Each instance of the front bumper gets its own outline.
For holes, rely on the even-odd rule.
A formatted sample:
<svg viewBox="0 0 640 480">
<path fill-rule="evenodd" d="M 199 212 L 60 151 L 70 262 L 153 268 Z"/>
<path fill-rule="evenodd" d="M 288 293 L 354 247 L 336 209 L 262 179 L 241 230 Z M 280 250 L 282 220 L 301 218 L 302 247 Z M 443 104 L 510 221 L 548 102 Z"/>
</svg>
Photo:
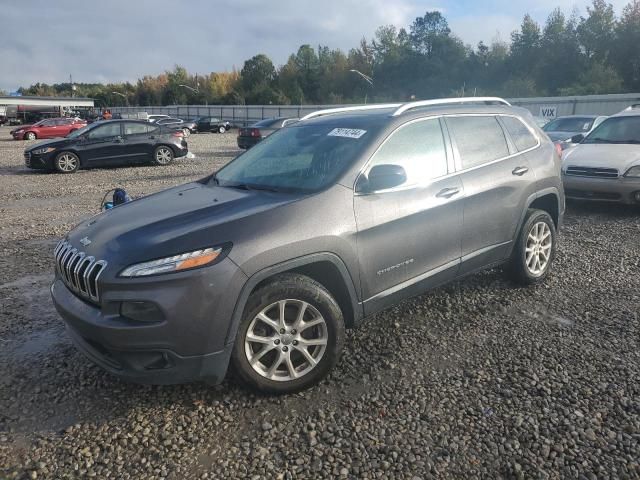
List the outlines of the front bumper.
<svg viewBox="0 0 640 480">
<path fill-rule="evenodd" d="M 54 156 L 59 152 L 55 152 L 41 155 L 35 155 L 29 152 L 25 152 L 24 156 L 25 166 L 32 169 L 50 170 L 53 169 L 53 164 Z"/>
<path fill-rule="evenodd" d="M 225 260 L 218 265 L 181 274 L 161 276 L 140 281 L 121 282 L 119 288 L 106 284 L 99 306 L 81 299 L 70 290 L 58 276 L 51 287 L 52 299 L 57 310 L 65 322 L 69 333 L 76 346 L 92 361 L 116 376 L 138 383 L 173 384 L 202 380 L 212 383 L 220 383 L 225 376 L 233 344 L 226 341 L 238 291 L 246 279 L 230 261 Z M 161 314 L 157 322 L 134 321 L 121 315 L 120 308 L 123 301 L 144 301 L 156 304 Z M 211 273 L 215 268 L 215 278 Z"/>
<path fill-rule="evenodd" d="M 640 204 L 636 198 L 636 194 L 640 193 L 640 178 L 629 178 L 625 177 L 613 178 L 603 178 L 585 177 L 562 174 L 563 182 L 566 197 L 571 199 L 590 200 L 610 202 L 626 204 Z"/>
</svg>

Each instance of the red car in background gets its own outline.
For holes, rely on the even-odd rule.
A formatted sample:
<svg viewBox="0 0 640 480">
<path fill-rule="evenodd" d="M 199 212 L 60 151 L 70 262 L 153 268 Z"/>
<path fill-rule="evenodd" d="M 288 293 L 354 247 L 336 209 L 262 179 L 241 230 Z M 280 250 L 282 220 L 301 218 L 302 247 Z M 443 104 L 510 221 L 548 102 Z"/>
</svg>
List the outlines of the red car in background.
<svg viewBox="0 0 640 480">
<path fill-rule="evenodd" d="M 40 121 L 32 125 L 24 125 L 15 129 L 10 132 L 14 139 L 19 140 L 30 140 L 63 137 L 74 131 L 87 126 L 87 121 L 77 118 L 48 118 Z"/>
</svg>

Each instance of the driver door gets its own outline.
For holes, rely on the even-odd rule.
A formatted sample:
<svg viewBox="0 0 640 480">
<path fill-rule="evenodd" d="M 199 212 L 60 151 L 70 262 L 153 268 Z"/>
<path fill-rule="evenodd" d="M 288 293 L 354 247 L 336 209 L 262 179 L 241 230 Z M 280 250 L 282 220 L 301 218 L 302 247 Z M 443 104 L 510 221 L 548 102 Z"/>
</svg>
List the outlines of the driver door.
<svg viewBox="0 0 640 480">
<path fill-rule="evenodd" d="M 122 122 L 110 122 L 98 126 L 86 133 L 84 139 L 78 147 L 82 162 L 87 166 L 110 166 L 117 165 L 123 162 L 123 157 L 125 146 L 121 128 Z"/>
<path fill-rule="evenodd" d="M 357 227 L 357 245 L 365 314 L 372 314 L 403 298 L 418 294 L 431 287 L 456 277 L 460 260 L 464 194 L 461 181 L 455 174 L 450 145 L 445 140 L 440 119 L 431 118 L 411 122 L 400 127 L 388 137 L 371 159 L 365 175 L 376 165 L 397 165 L 403 167 L 407 177 L 404 184 L 383 191 L 359 192 L 357 186 L 354 201 L 354 208 Z"/>
</svg>

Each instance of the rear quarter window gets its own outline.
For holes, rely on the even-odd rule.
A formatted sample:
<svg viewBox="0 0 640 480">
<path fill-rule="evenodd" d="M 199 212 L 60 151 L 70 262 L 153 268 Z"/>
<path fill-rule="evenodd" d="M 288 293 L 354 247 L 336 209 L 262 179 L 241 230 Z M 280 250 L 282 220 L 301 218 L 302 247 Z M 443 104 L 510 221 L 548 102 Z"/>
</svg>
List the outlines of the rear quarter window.
<svg viewBox="0 0 640 480">
<path fill-rule="evenodd" d="M 508 116 L 502 116 L 501 119 L 507 131 L 517 148 L 519 152 L 527 150 L 537 146 L 538 142 L 536 138 L 529 130 L 520 119 Z"/>
<path fill-rule="evenodd" d="M 495 116 L 461 116 L 459 117 L 450 117 L 446 119 L 447 126 L 454 139 L 461 158 L 462 168 L 467 169 L 509 156 L 509 151 L 504 133 Z"/>
</svg>

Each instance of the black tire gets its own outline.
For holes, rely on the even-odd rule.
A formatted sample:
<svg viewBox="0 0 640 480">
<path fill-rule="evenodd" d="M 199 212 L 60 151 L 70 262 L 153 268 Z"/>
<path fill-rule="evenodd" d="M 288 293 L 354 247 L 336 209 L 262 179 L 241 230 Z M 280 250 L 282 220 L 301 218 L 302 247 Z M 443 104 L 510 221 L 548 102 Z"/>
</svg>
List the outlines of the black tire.
<svg viewBox="0 0 640 480">
<path fill-rule="evenodd" d="M 160 145 L 155 149 L 153 153 L 152 162 L 156 165 L 164 166 L 171 164 L 175 157 L 173 150 L 169 147 L 165 145 Z"/>
<path fill-rule="evenodd" d="M 77 172 L 80 167 L 80 160 L 78 156 L 72 152 L 64 151 L 57 154 L 55 158 L 53 164 L 56 172 L 65 174 L 69 174 Z"/>
<path fill-rule="evenodd" d="M 24 135 L 24 139 L 27 140 L 33 140 L 37 139 L 37 136 L 35 132 L 28 132 Z"/>
<path fill-rule="evenodd" d="M 224 134 L 226 131 L 227 130 L 225 126 L 221 125 L 222 126 L 218 126 L 217 131 L 219 133 Z"/>
<path fill-rule="evenodd" d="M 182 131 L 184 136 L 186 137 L 190 136 L 191 132 L 189 128 L 183 128 Z"/>
<path fill-rule="evenodd" d="M 307 388 L 321 381 L 333 368 L 339 359 L 343 347 L 345 331 L 343 315 L 336 301 L 322 285 L 307 276 L 296 274 L 282 274 L 276 276 L 267 284 L 256 291 L 249 297 L 237 334 L 231 357 L 233 368 L 242 382 L 251 388 L 264 392 L 280 394 L 291 393 Z M 285 304 L 283 308 L 286 330 L 277 330 L 256 318 L 262 311 L 273 312 L 279 316 L 281 300 Z M 261 330 L 260 338 L 269 340 L 250 344 L 247 337 L 250 327 L 253 334 Z M 304 312 L 300 332 L 294 329 L 300 311 Z M 304 341 L 327 342 L 321 346 L 303 346 Z M 258 357 L 255 368 L 250 364 L 249 356 Z M 276 369 L 269 379 L 269 368 L 277 363 Z M 299 377 L 292 379 L 291 368 Z M 307 358 L 318 359 L 314 365 Z M 258 356 L 263 348 L 268 353 Z M 309 358 L 301 353 L 304 348 Z M 305 323 L 310 323 L 314 326 L 305 327 Z M 304 301 L 308 305 L 302 309 Z M 279 358 L 287 358 L 279 363 Z"/>
<path fill-rule="evenodd" d="M 554 222 L 550 215 L 545 210 L 529 209 L 515 245 L 513 252 L 506 269 L 508 276 L 515 282 L 522 285 L 530 285 L 543 283 L 550 274 L 557 247 L 557 234 Z M 541 241 L 534 240 L 533 238 L 545 238 Z M 546 254 L 546 264 L 542 265 Z M 535 263 L 537 255 L 539 263 Z"/>
</svg>

